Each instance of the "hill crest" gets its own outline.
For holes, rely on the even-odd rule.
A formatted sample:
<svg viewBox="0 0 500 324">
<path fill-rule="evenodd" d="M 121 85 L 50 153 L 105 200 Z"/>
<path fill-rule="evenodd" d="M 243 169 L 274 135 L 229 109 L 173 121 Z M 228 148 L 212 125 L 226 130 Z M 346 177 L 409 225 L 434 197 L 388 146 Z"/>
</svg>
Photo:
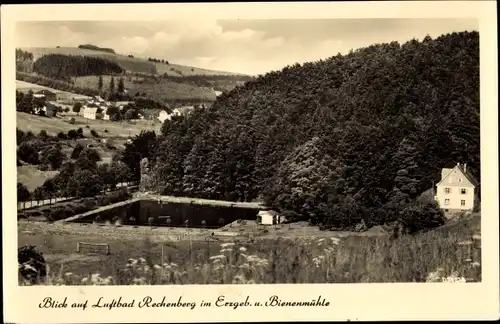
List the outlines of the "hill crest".
<svg viewBox="0 0 500 324">
<path fill-rule="evenodd" d="M 107 59 L 115 62 L 129 73 L 138 73 L 158 75 L 178 76 L 211 76 L 215 75 L 238 76 L 249 76 L 245 74 L 239 73 L 213 70 L 171 63 L 169 64 L 148 61 L 147 58 L 131 57 L 128 55 L 111 52 L 96 46 L 99 50 L 93 48 L 69 47 L 22 47 L 21 50 L 29 52 L 33 54 L 35 60 L 44 55 L 49 54 L 77 55 L 86 56 L 93 56 Z M 93 47 L 94 45 L 89 45 Z"/>
</svg>

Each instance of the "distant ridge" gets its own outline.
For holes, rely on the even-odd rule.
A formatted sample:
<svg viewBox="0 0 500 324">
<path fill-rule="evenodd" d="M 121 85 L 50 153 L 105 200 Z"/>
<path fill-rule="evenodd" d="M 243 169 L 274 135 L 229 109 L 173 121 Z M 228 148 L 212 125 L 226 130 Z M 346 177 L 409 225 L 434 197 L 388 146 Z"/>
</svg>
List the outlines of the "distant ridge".
<svg viewBox="0 0 500 324">
<path fill-rule="evenodd" d="M 91 50 L 102 51 L 111 53 L 115 54 L 115 53 L 114 49 L 108 48 L 103 48 L 93 45 L 89 44 L 85 44 L 83 45 L 79 45 L 78 48 L 83 49 L 87 49 Z"/>
<path fill-rule="evenodd" d="M 35 60 L 44 55 L 51 54 L 77 55 L 86 56 L 92 56 L 104 58 L 113 61 L 119 65 L 125 70 L 130 73 L 140 73 L 158 75 L 164 75 L 181 77 L 184 76 L 211 76 L 216 75 L 239 76 L 249 76 L 243 73 L 211 70 L 195 67 L 187 66 L 171 63 L 167 65 L 160 62 L 153 62 L 149 61 L 145 58 L 134 57 L 127 54 L 116 54 L 113 49 L 102 48 L 89 44 L 85 44 L 78 47 L 24 47 L 20 49 L 33 54 Z"/>
</svg>

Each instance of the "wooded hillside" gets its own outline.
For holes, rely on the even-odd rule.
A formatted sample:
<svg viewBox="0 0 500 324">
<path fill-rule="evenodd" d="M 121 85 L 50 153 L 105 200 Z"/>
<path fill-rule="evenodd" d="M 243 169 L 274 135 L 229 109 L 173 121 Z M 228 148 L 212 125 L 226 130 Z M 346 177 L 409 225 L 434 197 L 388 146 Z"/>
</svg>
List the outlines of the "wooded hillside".
<svg viewBox="0 0 500 324">
<path fill-rule="evenodd" d="M 286 67 L 281 71 L 266 74 L 219 97 L 211 109 L 195 111 L 190 118 L 179 117 L 165 123 L 153 157 L 156 187 L 169 194 L 215 199 L 250 201 L 260 197 L 275 208 L 300 213 L 315 223 L 347 228 L 363 220 L 372 225 L 403 218 L 415 210 L 413 200 L 439 180 L 441 168 L 465 162 L 473 175 L 480 179 L 479 112 L 479 34 L 475 32 L 462 32 L 444 35 L 435 39 L 427 37 L 421 41 L 414 40 L 404 43 L 378 44 L 320 61 Z"/>
<path fill-rule="evenodd" d="M 97 57 L 87 56 L 77 56 L 57 54 L 49 54 L 43 56 L 35 61 L 33 67 L 33 71 L 42 75 L 59 79 L 68 79 L 72 77 L 94 75 L 123 73 L 125 71 L 117 64 L 109 60 Z"/>
</svg>

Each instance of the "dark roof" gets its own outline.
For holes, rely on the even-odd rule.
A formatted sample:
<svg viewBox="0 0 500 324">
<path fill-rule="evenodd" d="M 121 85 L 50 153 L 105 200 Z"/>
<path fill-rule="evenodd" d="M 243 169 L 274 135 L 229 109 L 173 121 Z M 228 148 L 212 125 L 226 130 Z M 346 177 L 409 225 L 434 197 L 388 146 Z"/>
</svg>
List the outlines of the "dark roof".
<svg viewBox="0 0 500 324">
<path fill-rule="evenodd" d="M 463 164 L 462 164 L 457 167 L 460 169 L 460 170 L 468 179 L 474 186 L 478 186 L 479 185 L 479 181 L 470 173 L 470 171 L 465 172 L 463 166 Z"/>
<path fill-rule="evenodd" d="M 279 215 L 279 213 L 273 210 L 263 210 L 258 213 L 260 214 L 261 212 L 263 213 L 267 213 L 274 216 L 275 215 Z"/>
<path fill-rule="evenodd" d="M 51 95 L 55 95 L 57 94 L 53 92 L 45 89 L 35 92 L 38 94 Z"/>
<path fill-rule="evenodd" d="M 479 185 L 479 181 L 470 173 L 470 171 L 465 172 L 463 164 L 458 164 L 453 168 L 444 168 L 441 173 L 442 177 L 439 183 L 437 184 L 440 184 L 444 179 L 448 177 L 448 176 L 453 170 L 458 169 L 461 173 L 465 175 L 465 176 L 473 185 L 477 187 Z"/>
</svg>

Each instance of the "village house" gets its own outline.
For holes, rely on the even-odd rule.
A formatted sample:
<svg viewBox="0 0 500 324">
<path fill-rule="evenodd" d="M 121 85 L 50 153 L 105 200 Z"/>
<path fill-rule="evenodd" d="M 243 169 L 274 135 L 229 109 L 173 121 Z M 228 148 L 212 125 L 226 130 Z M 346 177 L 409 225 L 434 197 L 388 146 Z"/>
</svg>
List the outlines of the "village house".
<svg viewBox="0 0 500 324">
<path fill-rule="evenodd" d="M 271 210 L 266 210 L 264 211 L 260 211 L 257 216 L 257 220 L 259 224 L 266 225 L 272 225 L 279 224 L 280 220 L 278 212 Z"/>
<path fill-rule="evenodd" d="M 158 117 L 157 117 L 160 122 L 162 123 L 166 120 L 170 120 L 170 115 L 164 110 L 160 112 Z"/>
<path fill-rule="evenodd" d="M 166 120 L 170 120 L 174 116 L 187 115 L 193 111 L 194 110 L 194 106 L 182 106 L 184 107 L 176 108 L 174 109 L 171 114 L 170 114 L 165 111 L 164 110 L 159 113 L 158 120 L 163 123 Z"/>
<path fill-rule="evenodd" d="M 134 102 L 132 101 L 117 101 L 116 103 L 115 101 L 115 106 L 119 108 L 120 111 L 123 110 L 124 107 Z"/>
<path fill-rule="evenodd" d="M 107 112 L 107 108 L 103 110 L 103 115 L 102 119 L 105 120 L 110 120 L 110 116 Z"/>
<path fill-rule="evenodd" d="M 76 102 L 82 103 L 82 104 L 87 102 L 90 98 L 91 97 L 80 95 L 75 95 L 77 96 L 73 96 L 72 99 L 73 103 L 78 103 Z"/>
<path fill-rule="evenodd" d="M 46 101 L 57 101 L 57 94 L 51 91 L 44 89 L 39 91 L 38 91 L 33 95 L 43 95 Z"/>
<path fill-rule="evenodd" d="M 83 113 L 83 117 L 89 119 L 93 119 L 94 121 L 97 117 L 97 112 L 98 108 L 96 107 L 85 107 L 83 108 L 82 109 Z"/>
<path fill-rule="evenodd" d="M 34 95 L 33 93 L 33 98 L 38 99 L 45 100 L 45 95 L 43 94 L 35 93 Z"/>
<path fill-rule="evenodd" d="M 444 210 L 445 214 L 452 214 L 461 212 L 472 211 L 474 208 L 476 201 L 477 194 L 476 189 L 478 186 L 478 181 L 472 176 L 467 168 L 467 164 L 462 164 L 458 163 L 453 169 L 443 168 L 441 172 L 441 181 L 436 186 L 435 200 L 439 203 L 440 208 Z"/>
<path fill-rule="evenodd" d="M 184 107 L 177 108 L 173 110 L 172 115 L 174 116 L 187 115 L 193 111 L 194 110 L 194 106 L 182 106 Z"/>
</svg>

